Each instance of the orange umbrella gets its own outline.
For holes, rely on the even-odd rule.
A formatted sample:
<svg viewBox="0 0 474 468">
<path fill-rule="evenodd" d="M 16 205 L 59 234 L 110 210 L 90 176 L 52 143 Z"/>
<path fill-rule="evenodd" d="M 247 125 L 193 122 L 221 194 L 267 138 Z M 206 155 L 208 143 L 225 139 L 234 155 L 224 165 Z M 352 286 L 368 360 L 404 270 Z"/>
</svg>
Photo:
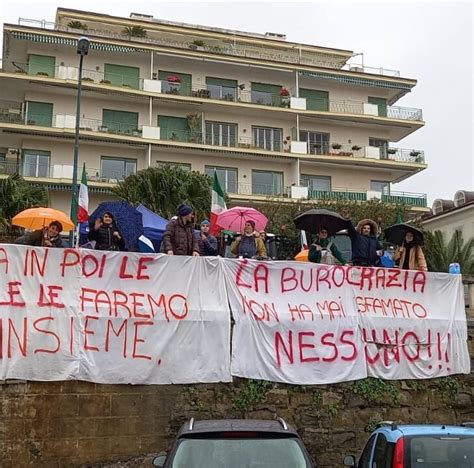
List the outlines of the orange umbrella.
<svg viewBox="0 0 474 468">
<path fill-rule="evenodd" d="M 40 208 L 32 208 L 24 210 L 12 218 L 12 224 L 21 227 L 34 230 L 41 229 L 47 226 L 53 221 L 57 221 L 61 223 L 64 231 L 69 231 L 74 229 L 74 224 L 68 216 L 64 212 L 50 208 L 38 207 Z"/>
<path fill-rule="evenodd" d="M 309 249 L 304 249 L 298 253 L 294 258 L 294 260 L 298 261 L 307 262 L 309 261 L 308 258 Z"/>
</svg>

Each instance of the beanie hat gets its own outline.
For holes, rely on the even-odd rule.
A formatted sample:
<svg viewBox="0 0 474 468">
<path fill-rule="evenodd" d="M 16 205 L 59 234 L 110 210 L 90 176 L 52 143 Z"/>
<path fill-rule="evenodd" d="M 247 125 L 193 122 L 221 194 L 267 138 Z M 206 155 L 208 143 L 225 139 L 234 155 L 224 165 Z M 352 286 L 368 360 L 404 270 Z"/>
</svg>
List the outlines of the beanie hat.
<svg viewBox="0 0 474 468">
<path fill-rule="evenodd" d="M 204 225 L 210 225 L 210 221 L 207 219 L 205 219 L 199 224 Z"/>
<path fill-rule="evenodd" d="M 177 215 L 181 217 L 187 216 L 188 215 L 193 212 L 193 209 L 189 206 L 185 204 L 180 204 L 177 210 Z"/>
<path fill-rule="evenodd" d="M 251 220 L 246 220 L 245 222 L 251 225 L 254 230 L 255 228 L 255 221 Z"/>
</svg>

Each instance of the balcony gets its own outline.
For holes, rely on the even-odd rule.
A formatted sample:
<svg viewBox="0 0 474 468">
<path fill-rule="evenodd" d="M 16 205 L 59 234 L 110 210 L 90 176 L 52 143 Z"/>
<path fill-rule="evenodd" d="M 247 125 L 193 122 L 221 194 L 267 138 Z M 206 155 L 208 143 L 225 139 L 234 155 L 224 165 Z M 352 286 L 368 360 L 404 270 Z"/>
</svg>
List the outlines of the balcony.
<svg viewBox="0 0 474 468">
<path fill-rule="evenodd" d="M 411 206 L 427 208 L 427 195 L 418 193 L 404 192 L 390 191 L 390 194 L 382 194 L 382 201 L 390 203 L 404 203 Z"/>
<path fill-rule="evenodd" d="M 286 49 L 272 49 L 271 41 L 264 48 L 248 44 L 248 40 L 244 42 L 237 36 L 230 34 L 228 40 L 194 40 L 189 31 L 185 34 L 177 32 L 165 37 L 162 31 L 147 29 L 145 37 L 133 37 L 123 34 L 123 26 L 116 26 L 114 30 L 103 28 L 99 29 L 90 27 L 86 30 L 78 30 L 59 23 L 49 22 L 42 20 L 19 18 L 18 25 L 23 26 L 37 28 L 66 33 L 85 34 L 115 40 L 139 42 L 160 47 L 169 47 L 174 49 L 191 50 L 212 54 L 252 59 L 262 61 L 268 60 L 276 62 L 305 65 L 373 74 L 399 78 L 401 72 L 380 67 L 370 67 L 346 63 L 350 56 L 350 51 L 342 51 L 338 54 L 328 51 L 308 50 L 302 50 L 297 44 L 289 43 Z M 108 25 L 109 29 L 115 26 Z"/>
</svg>

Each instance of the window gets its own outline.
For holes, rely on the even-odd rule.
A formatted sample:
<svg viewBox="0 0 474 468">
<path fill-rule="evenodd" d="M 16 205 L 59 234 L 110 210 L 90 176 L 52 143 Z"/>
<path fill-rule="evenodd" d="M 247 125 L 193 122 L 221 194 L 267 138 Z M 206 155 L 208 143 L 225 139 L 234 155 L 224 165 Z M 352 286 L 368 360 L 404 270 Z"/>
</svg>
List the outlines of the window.
<svg viewBox="0 0 474 468">
<path fill-rule="evenodd" d="M 386 181 L 382 181 L 372 180 L 370 182 L 370 190 L 382 193 L 386 195 L 390 195 L 390 182 Z"/>
<path fill-rule="evenodd" d="M 0 153 L 0 174 L 5 174 L 7 169 L 7 165 L 6 156 L 4 153 Z"/>
<path fill-rule="evenodd" d="M 327 176 L 308 175 L 302 174 L 301 177 L 301 185 L 308 187 L 309 191 L 331 191 L 331 177 Z"/>
<path fill-rule="evenodd" d="M 119 181 L 123 179 L 128 176 L 136 173 L 136 168 L 137 164 L 136 160 L 132 159 L 123 159 L 119 158 L 107 157 L 103 156 L 101 159 L 101 177 L 110 181 Z"/>
<path fill-rule="evenodd" d="M 394 448 L 395 444 L 389 443 L 386 438 L 383 434 L 379 434 L 376 441 L 374 449 L 373 460 L 372 465 L 377 468 L 392 468 L 392 460 Z"/>
<path fill-rule="evenodd" d="M 32 177 L 49 177 L 50 154 L 52 154 L 48 151 L 36 150 L 23 150 L 23 158 L 22 162 L 23 170 L 23 176 Z"/>
<path fill-rule="evenodd" d="M 138 113 L 134 112 L 130 112 L 122 111 L 115 110 L 103 109 L 103 121 L 102 125 L 107 128 L 109 132 L 113 132 L 121 134 L 131 134 L 138 131 Z"/>
<path fill-rule="evenodd" d="M 315 90 L 309 89 L 304 89 L 300 88 L 299 91 L 299 96 L 306 99 L 306 110 L 326 111 L 326 113 L 329 109 L 329 93 L 326 91 Z"/>
<path fill-rule="evenodd" d="M 380 154 L 380 158 L 385 160 L 388 156 L 387 149 L 388 151 L 388 140 L 382 139 L 373 138 L 369 138 L 369 146 L 379 148 Z"/>
<path fill-rule="evenodd" d="M 170 162 L 156 161 L 157 163 L 157 167 L 162 168 L 166 166 L 171 166 L 169 167 L 176 168 L 174 167 L 180 168 L 187 172 L 191 171 L 192 167 L 191 164 L 185 163 Z"/>
<path fill-rule="evenodd" d="M 27 121 L 28 125 L 34 125 L 51 127 L 53 118 L 53 104 L 41 102 L 27 101 Z"/>
<path fill-rule="evenodd" d="M 278 196 L 283 194 L 283 173 L 279 172 L 262 171 L 256 170 L 252 170 L 252 194 L 257 194 L 274 196 Z"/>
<path fill-rule="evenodd" d="M 211 98 L 215 99 L 231 101 L 237 101 L 237 81 L 233 80 L 218 78 L 206 77 L 206 86 Z"/>
<path fill-rule="evenodd" d="M 377 105 L 378 107 L 378 116 L 387 117 L 387 99 L 383 98 L 373 97 L 368 96 L 368 103 Z"/>
<path fill-rule="evenodd" d="M 217 122 L 206 121 L 206 144 L 210 145 L 219 146 L 236 146 L 237 124 Z"/>
<path fill-rule="evenodd" d="M 106 63 L 104 66 L 104 79 L 110 81 L 111 85 L 131 87 L 135 89 L 139 89 L 139 68 L 135 67 L 131 67 Z"/>
<path fill-rule="evenodd" d="M 238 193 L 237 187 L 238 183 L 238 169 L 234 168 L 211 166 L 205 166 L 205 172 L 209 177 L 214 177 L 214 170 L 216 171 L 219 182 L 224 192 L 233 193 Z"/>
<path fill-rule="evenodd" d="M 253 143 L 256 147 L 272 151 L 281 151 L 282 147 L 282 129 L 265 127 L 252 127 L 253 139 Z"/>
<path fill-rule="evenodd" d="M 164 140 L 170 140 L 174 141 L 187 142 L 189 139 L 189 129 L 188 124 L 186 118 L 158 115 L 158 125 L 160 128 L 160 138 Z"/>
<path fill-rule="evenodd" d="M 372 468 L 371 464 L 370 463 L 372 450 L 376 436 L 376 434 L 375 434 L 371 436 L 364 449 L 359 460 L 358 467 L 359 468 Z"/>
<path fill-rule="evenodd" d="M 192 81 L 192 74 L 179 73 L 171 71 L 164 71 L 162 70 L 158 72 L 158 78 L 161 82 L 162 89 L 162 93 L 171 94 L 190 96 L 191 95 Z M 175 77 L 179 79 L 179 81 L 168 81 L 168 77 Z"/>
<path fill-rule="evenodd" d="M 305 131 L 300 131 L 300 141 L 304 141 L 309 142 L 309 154 L 329 154 L 329 144 L 330 134 L 328 133 L 315 132 Z"/>
<path fill-rule="evenodd" d="M 51 77 L 55 76 L 55 56 L 46 56 L 42 55 L 28 54 L 28 73 L 31 75 L 40 75 Z"/>
<path fill-rule="evenodd" d="M 280 105 L 281 101 L 279 94 L 281 87 L 280 85 L 273 85 L 269 84 L 257 83 L 251 82 L 251 102 L 253 103 L 276 106 L 276 105 Z"/>
</svg>

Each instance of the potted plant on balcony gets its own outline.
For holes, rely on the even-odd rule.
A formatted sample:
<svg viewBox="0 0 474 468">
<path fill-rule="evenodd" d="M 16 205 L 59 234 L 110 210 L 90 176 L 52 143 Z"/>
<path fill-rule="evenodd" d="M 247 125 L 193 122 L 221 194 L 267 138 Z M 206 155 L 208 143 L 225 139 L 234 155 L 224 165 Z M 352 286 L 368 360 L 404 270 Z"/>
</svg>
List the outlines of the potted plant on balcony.
<svg viewBox="0 0 474 468">
<path fill-rule="evenodd" d="M 122 33 L 130 38 L 132 37 L 139 38 L 145 38 L 147 37 L 147 33 L 146 29 L 141 26 L 126 26 L 122 31 Z"/>
<path fill-rule="evenodd" d="M 100 84 L 107 84 L 107 85 L 111 84 L 111 81 L 106 79 L 102 79 L 101 81 L 100 79 Z"/>
<path fill-rule="evenodd" d="M 414 161 L 415 162 L 423 162 L 423 157 L 421 151 L 413 150 L 409 153 L 410 157 L 412 157 Z"/>
<path fill-rule="evenodd" d="M 49 74 L 47 72 L 39 71 L 36 73 L 36 77 L 37 76 L 49 77 Z"/>
<path fill-rule="evenodd" d="M 198 114 L 189 114 L 186 116 L 187 122 L 187 124 L 189 132 L 189 141 L 192 142 L 197 142 L 198 140 L 199 131 L 201 124 L 201 116 Z"/>
<path fill-rule="evenodd" d="M 283 107 L 289 107 L 290 101 L 290 94 L 287 88 L 283 87 L 281 87 L 279 91 L 279 94 L 281 102 L 280 106 Z"/>
<path fill-rule="evenodd" d="M 82 82 L 94 82 L 94 79 L 93 79 L 89 77 L 83 77 L 82 80 Z"/>
<path fill-rule="evenodd" d="M 194 40 L 187 46 L 191 49 L 196 50 L 203 50 L 206 45 L 204 41 L 199 39 L 195 40 Z"/>
<path fill-rule="evenodd" d="M 330 145 L 333 150 L 335 150 L 335 151 L 329 153 L 332 155 L 339 155 L 341 151 L 340 151 L 342 147 L 342 144 L 338 143 L 333 143 Z"/>
<path fill-rule="evenodd" d="M 88 28 L 86 24 L 81 22 L 82 21 L 74 20 L 72 21 L 70 21 L 67 25 L 68 28 L 86 31 Z"/>
<path fill-rule="evenodd" d="M 397 153 L 397 149 L 395 148 L 388 148 L 387 150 L 387 154 L 388 154 L 392 155 Z"/>
<path fill-rule="evenodd" d="M 351 147 L 351 149 L 356 152 L 360 151 L 362 148 L 361 146 L 355 145 Z"/>
</svg>

